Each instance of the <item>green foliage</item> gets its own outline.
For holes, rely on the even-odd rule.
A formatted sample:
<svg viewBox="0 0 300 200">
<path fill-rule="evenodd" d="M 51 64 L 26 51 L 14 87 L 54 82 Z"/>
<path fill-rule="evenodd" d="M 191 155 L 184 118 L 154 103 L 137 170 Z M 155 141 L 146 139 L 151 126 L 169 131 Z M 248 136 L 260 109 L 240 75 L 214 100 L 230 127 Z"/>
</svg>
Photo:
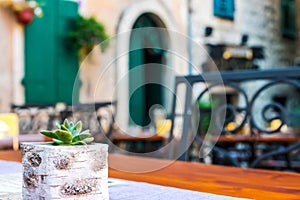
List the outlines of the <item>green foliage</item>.
<svg viewBox="0 0 300 200">
<path fill-rule="evenodd" d="M 53 131 L 45 130 L 40 131 L 40 133 L 53 139 L 54 142 L 59 145 L 85 145 L 92 142 L 94 139 L 91 135 L 89 131 L 90 130 L 86 130 L 82 132 L 81 133 L 82 127 L 82 123 L 83 122 L 79 121 L 75 124 L 72 123 L 74 122 L 70 122 L 66 119 L 65 119 L 63 124 L 61 124 L 57 123 L 56 125 L 57 129 Z"/>
<path fill-rule="evenodd" d="M 89 17 L 87 18 L 79 15 L 77 19 L 75 21 L 73 30 L 68 33 L 68 45 L 71 49 L 77 53 L 79 50 L 80 54 L 81 59 L 82 58 L 86 56 L 93 49 L 95 45 L 97 45 L 106 40 L 110 37 L 109 36 L 106 31 L 104 24 L 98 21 L 93 17 Z M 101 44 L 101 49 L 103 53 L 107 47 L 107 43 L 105 43 L 106 45 Z"/>
<path fill-rule="evenodd" d="M 210 109 L 214 107 L 218 104 L 218 101 L 216 100 L 199 100 L 198 103 L 198 107 L 201 109 Z"/>
<path fill-rule="evenodd" d="M 198 106 L 200 114 L 199 122 L 198 127 L 198 132 L 201 134 L 207 134 L 208 129 L 211 121 L 211 109 L 215 107 L 218 103 L 218 101 L 217 100 L 213 100 L 209 99 L 210 100 L 199 100 L 198 102 Z"/>
</svg>

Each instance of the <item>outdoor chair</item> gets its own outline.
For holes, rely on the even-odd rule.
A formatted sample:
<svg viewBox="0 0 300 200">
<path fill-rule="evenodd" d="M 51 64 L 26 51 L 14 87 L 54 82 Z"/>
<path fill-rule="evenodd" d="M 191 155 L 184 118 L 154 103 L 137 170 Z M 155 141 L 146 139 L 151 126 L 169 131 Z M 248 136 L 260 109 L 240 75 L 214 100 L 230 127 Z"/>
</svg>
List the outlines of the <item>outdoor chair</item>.
<svg viewBox="0 0 300 200">
<path fill-rule="evenodd" d="M 286 159 L 285 158 L 286 166 L 285 168 L 290 171 L 290 170 L 295 171 L 300 171 L 296 169 L 292 169 L 294 168 L 291 163 L 291 160 L 288 155 L 291 152 L 295 150 L 299 151 L 300 147 L 300 141 L 289 146 L 285 147 L 275 150 L 269 152 L 259 157 L 253 161 L 250 165 L 251 168 L 257 168 L 260 163 L 261 162 L 275 156 L 284 155 Z"/>
<path fill-rule="evenodd" d="M 4 113 L 0 114 L 0 149 L 10 148 L 11 146 L 14 150 L 18 150 L 19 146 L 19 138 L 18 140 L 19 133 L 18 118 L 17 114 L 13 113 Z"/>
<path fill-rule="evenodd" d="M 37 104 L 30 104 L 18 105 L 12 104 L 11 106 L 11 110 L 12 112 L 17 114 L 19 119 L 19 123 L 20 135 L 38 135 L 40 130 L 45 129 L 51 130 L 51 129 L 55 128 L 55 123 L 61 121 L 60 114 L 61 108 L 58 106 L 54 104 L 45 104 L 41 105 Z"/>
<path fill-rule="evenodd" d="M 38 132 L 41 130 L 52 130 L 56 128 L 55 123 L 62 123 L 66 118 L 75 122 L 81 120 L 83 124 L 83 129 L 89 129 L 94 137 L 96 142 L 106 142 L 111 137 L 114 127 L 114 117 L 116 110 L 116 102 L 97 102 L 95 103 L 78 104 L 70 105 L 62 103 L 43 105 L 36 105 L 32 104 L 18 105 L 12 105 L 12 111 L 17 115 L 19 119 L 20 135 L 22 141 L 51 141 L 50 139 L 45 137 Z"/>
<path fill-rule="evenodd" d="M 61 119 L 65 119 L 66 118 L 70 120 L 77 121 L 81 120 L 83 124 L 83 129 L 89 129 L 94 137 L 96 142 L 103 142 L 107 143 L 110 139 L 112 135 L 114 129 L 115 121 L 116 106 L 116 102 L 97 102 L 95 103 L 87 103 L 81 104 L 67 105 L 65 109 L 60 113 Z"/>
<path fill-rule="evenodd" d="M 170 142 L 176 135 L 180 135 L 180 150 L 182 154 L 179 159 L 188 161 L 197 160 L 202 152 L 198 149 L 211 149 L 211 154 L 215 160 L 214 164 L 227 164 L 232 166 L 270 168 L 277 169 L 292 169 L 298 166 L 289 155 L 299 152 L 300 147 L 299 132 L 299 117 L 300 113 L 297 109 L 300 97 L 300 67 L 289 67 L 284 69 L 264 70 L 225 71 L 220 73 L 214 72 L 188 76 L 176 76 L 175 91 L 173 99 L 172 118 L 172 125 L 170 137 Z M 178 100 L 186 103 L 180 108 Z M 211 139 L 209 143 L 204 140 L 207 135 Z M 199 151 L 195 155 L 195 145 Z M 296 128 L 288 128 L 292 126 L 296 126 Z M 206 160 L 201 157 L 200 161 Z M 210 129 L 206 126 L 211 125 Z"/>
</svg>

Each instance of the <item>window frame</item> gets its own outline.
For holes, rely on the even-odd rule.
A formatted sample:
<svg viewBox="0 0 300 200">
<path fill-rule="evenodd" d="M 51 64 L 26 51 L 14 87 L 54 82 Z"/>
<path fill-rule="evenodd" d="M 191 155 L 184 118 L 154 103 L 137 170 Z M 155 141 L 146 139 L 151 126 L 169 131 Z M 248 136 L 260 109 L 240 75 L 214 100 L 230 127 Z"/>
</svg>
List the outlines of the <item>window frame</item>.
<svg viewBox="0 0 300 200">
<path fill-rule="evenodd" d="M 233 21 L 234 20 L 235 6 L 235 1 L 233 0 L 213 0 L 213 16 L 221 18 L 231 20 Z"/>
</svg>

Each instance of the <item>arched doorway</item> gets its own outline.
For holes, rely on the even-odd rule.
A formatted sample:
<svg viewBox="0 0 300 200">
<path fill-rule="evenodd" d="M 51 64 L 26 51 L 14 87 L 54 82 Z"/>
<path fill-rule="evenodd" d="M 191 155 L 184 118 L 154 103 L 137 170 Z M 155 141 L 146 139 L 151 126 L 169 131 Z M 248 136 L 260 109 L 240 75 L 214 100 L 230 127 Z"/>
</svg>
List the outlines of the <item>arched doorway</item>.
<svg viewBox="0 0 300 200">
<path fill-rule="evenodd" d="M 163 72 L 162 67 L 166 64 L 165 53 L 167 46 L 166 41 L 168 40 L 161 30 L 157 29 L 149 29 L 149 27 L 162 28 L 165 26 L 162 22 L 156 15 L 149 13 L 144 13 L 135 22 L 132 28 L 133 29 L 130 36 L 129 55 L 129 108 L 130 119 L 129 122 L 130 125 L 136 124 L 145 127 L 151 122 L 149 111 L 153 106 L 158 105 L 164 106 L 164 88 L 161 83 L 163 83 Z"/>
</svg>

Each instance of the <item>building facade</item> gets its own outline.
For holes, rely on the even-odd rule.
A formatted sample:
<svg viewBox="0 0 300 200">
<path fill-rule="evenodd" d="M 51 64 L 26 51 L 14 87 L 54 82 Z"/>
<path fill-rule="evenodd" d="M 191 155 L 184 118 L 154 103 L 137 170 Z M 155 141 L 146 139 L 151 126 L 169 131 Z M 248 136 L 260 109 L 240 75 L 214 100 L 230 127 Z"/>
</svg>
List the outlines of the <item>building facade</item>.
<svg viewBox="0 0 300 200">
<path fill-rule="evenodd" d="M 219 70 L 252 69 L 268 69 L 272 68 L 297 65 L 300 57 L 299 38 L 300 16 L 297 12 L 300 8 L 300 3 L 296 0 L 253 0 L 249 1 L 239 0 L 143 0 L 114 0 L 110 1 L 98 0 L 80 0 L 79 5 L 79 12 L 85 16 L 94 16 L 104 23 L 111 37 L 108 49 L 103 53 L 97 47 L 80 65 L 79 75 L 77 80 L 81 82 L 79 101 L 83 103 L 106 101 L 117 101 L 117 119 L 119 127 L 126 127 L 133 121 L 141 125 L 147 125 L 149 108 L 155 104 L 161 104 L 166 107 L 167 112 L 170 111 L 172 92 L 166 92 L 166 88 L 172 89 L 174 76 L 200 73 L 204 71 L 211 71 L 214 62 Z M 10 103 L 27 103 L 21 82 L 24 75 L 24 59 L 21 52 L 23 41 L 22 28 L 16 23 L 13 15 L 4 8 L 0 8 L 1 19 L 0 24 L 1 29 L 0 48 L 8 55 L 0 61 L 0 66 L 2 70 L 0 85 L 1 91 L 8 91 L 1 95 L 1 112 L 9 110 Z M 161 83 L 164 87 L 143 87 L 139 90 L 136 86 L 146 81 Z M 136 51 L 144 48 L 142 41 L 152 41 L 150 51 Z M 152 63 L 165 67 L 146 67 L 139 70 L 138 66 L 148 65 Z M 132 28 L 145 28 L 146 33 L 133 31 Z M 151 32 L 149 27 L 154 27 L 164 31 Z M 151 49 L 163 49 L 164 51 L 151 51 Z M 148 81 L 147 77 L 155 77 Z M 188 38 L 193 39 L 190 44 Z M 192 63 L 192 70 L 188 69 Z M 11 83 L 7 88 L 7 81 Z M 150 102 L 145 102 L 150 98 Z"/>
</svg>

